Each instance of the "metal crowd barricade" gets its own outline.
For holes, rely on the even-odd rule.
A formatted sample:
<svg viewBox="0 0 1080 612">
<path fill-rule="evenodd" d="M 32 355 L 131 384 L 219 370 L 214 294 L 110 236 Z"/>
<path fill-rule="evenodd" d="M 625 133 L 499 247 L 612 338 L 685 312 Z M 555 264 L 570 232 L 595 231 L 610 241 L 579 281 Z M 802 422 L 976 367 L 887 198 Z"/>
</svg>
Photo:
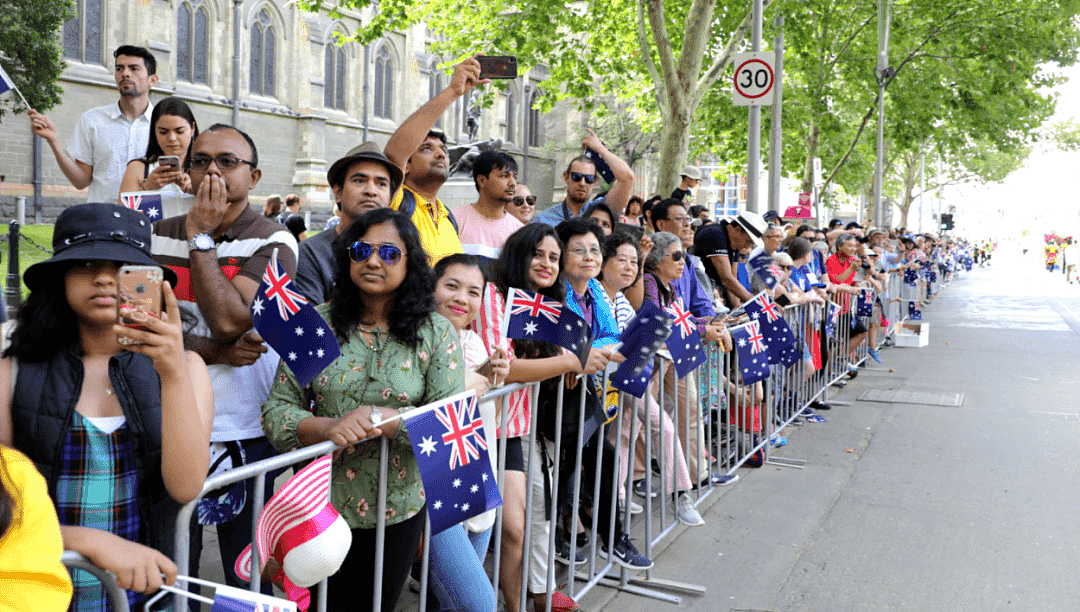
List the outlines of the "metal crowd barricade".
<svg viewBox="0 0 1080 612">
<path fill-rule="evenodd" d="M 93 563 L 83 555 L 75 551 L 65 550 L 62 554 L 61 562 L 70 571 L 74 569 L 82 570 L 88 572 L 97 578 L 102 584 L 108 596 L 113 612 L 129 612 L 128 598 L 125 590 L 118 586 L 115 575 Z"/>
</svg>

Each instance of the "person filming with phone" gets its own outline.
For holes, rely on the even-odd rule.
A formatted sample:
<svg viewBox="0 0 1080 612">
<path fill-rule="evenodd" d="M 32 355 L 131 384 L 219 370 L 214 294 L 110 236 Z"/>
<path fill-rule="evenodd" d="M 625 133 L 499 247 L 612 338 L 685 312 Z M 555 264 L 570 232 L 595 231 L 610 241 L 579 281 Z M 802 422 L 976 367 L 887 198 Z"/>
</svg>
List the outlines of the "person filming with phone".
<svg viewBox="0 0 1080 612">
<path fill-rule="evenodd" d="M 170 97 L 155 106 L 151 117 L 150 138 L 144 156 L 130 161 L 121 182 L 120 193 L 140 191 L 157 191 L 170 184 L 178 186 L 184 193 L 194 193 L 187 168 L 193 142 L 198 135 L 198 128 L 191 108 L 182 99 Z"/>
<path fill-rule="evenodd" d="M 583 154 L 571 160 L 563 174 L 563 179 L 566 185 L 566 197 L 561 201 L 533 217 L 533 223 L 545 223 L 554 227 L 565 220 L 582 216 L 590 202 L 595 185 L 599 176 L 596 165 L 590 158 Z M 585 128 L 588 134 L 581 142 L 583 149 L 594 151 L 607 164 L 616 179 L 603 199 L 616 215 L 622 215 L 633 189 L 635 177 L 629 165 L 609 150 L 591 129 Z"/>
</svg>

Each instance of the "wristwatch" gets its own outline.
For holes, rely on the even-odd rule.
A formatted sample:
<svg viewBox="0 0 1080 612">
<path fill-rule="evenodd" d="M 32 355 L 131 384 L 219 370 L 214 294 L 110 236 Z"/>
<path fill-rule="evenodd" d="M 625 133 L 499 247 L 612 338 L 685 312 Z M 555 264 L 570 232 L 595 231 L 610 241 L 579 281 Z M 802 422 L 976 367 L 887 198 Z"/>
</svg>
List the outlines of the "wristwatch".
<svg viewBox="0 0 1080 612">
<path fill-rule="evenodd" d="M 373 406 L 370 414 L 369 419 L 373 426 L 379 426 L 383 420 L 383 416 L 381 412 L 378 407 Z"/>
<path fill-rule="evenodd" d="M 215 247 L 214 241 L 212 237 L 204 233 L 200 233 L 188 241 L 189 252 L 192 251 L 199 251 L 203 252 L 211 250 Z"/>
</svg>

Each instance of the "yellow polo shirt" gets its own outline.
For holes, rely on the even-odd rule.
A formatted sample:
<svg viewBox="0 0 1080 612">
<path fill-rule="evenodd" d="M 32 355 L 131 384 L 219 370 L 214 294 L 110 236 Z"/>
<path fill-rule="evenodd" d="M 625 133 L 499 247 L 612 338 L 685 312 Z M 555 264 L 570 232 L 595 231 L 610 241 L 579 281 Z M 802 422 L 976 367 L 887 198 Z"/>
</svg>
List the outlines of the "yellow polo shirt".
<svg viewBox="0 0 1080 612">
<path fill-rule="evenodd" d="M 390 207 L 395 210 L 399 210 L 406 188 L 412 193 L 416 201 L 416 208 L 411 218 L 418 231 L 424 248 L 431 259 L 432 265 L 447 255 L 464 252 L 457 232 L 450 220 L 448 210 L 436 197 L 434 212 L 428 201 L 422 196 L 403 184 L 401 188 L 393 198 Z"/>
</svg>

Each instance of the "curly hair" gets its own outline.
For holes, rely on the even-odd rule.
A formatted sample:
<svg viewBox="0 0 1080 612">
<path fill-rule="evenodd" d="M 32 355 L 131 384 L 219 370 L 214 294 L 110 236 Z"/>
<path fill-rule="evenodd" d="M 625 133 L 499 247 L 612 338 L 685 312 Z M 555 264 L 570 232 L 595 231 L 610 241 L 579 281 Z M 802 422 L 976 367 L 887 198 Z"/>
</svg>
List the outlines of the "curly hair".
<svg viewBox="0 0 1080 612">
<path fill-rule="evenodd" d="M 434 291 L 436 280 L 417 230 L 409 218 L 393 209 L 379 208 L 366 213 L 353 222 L 333 243 L 337 270 L 335 285 L 330 298 L 330 321 L 340 345 L 346 344 L 366 311 L 365 297 L 352 280 L 350 272 L 351 264 L 348 247 L 365 235 L 371 227 L 385 223 L 392 223 L 405 246 L 406 275 L 395 293 L 389 316 L 389 333 L 406 346 L 415 347 L 419 341 L 418 330 L 430 317 L 435 306 Z"/>
<path fill-rule="evenodd" d="M 79 262 L 71 261 L 52 265 L 46 278 L 51 281 L 48 286 L 32 291 L 16 315 L 17 323 L 11 335 L 11 343 L 3 353 L 3 357 L 16 357 L 19 361 L 32 362 L 46 362 L 62 348 L 78 342 L 79 332 L 77 316 L 67 300 L 65 288 L 65 277 L 68 270 Z"/>
</svg>

